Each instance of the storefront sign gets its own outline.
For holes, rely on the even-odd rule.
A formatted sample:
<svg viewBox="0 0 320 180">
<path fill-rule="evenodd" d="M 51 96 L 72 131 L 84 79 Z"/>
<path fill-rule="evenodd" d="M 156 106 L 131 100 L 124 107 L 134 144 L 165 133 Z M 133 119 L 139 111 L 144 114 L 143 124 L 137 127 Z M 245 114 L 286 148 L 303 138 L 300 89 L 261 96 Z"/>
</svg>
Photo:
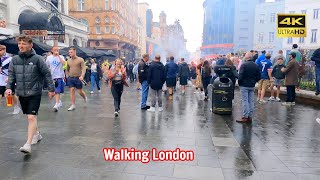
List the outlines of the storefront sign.
<svg viewBox="0 0 320 180">
<path fill-rule="evenodd" d="M 27 36 L 48 36 L 48 31 L 46 30 L 23 30 L 22 33 L 23 34 Z"/>
</svg>

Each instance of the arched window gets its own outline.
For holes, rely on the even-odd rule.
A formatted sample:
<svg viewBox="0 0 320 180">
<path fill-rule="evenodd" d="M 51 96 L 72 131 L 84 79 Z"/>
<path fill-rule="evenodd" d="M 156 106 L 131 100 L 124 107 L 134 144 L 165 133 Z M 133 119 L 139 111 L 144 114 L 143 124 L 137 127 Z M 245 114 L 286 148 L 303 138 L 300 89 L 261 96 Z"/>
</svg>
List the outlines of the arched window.
<svg viewBox="0 0 320 180">
<path fill-rule="evenodd" d="M 80 19 L 80 20 L 83 24 L 87 25 L 87 32 L 89 32 L 89 24 L 88 20 L 84 19 Z"/>
<path fill-rule="evenodd" d="M 76 39 L 73 39 L 73 45 L 76 46 L 78 45 L 78 43 Z"/>
</svg>

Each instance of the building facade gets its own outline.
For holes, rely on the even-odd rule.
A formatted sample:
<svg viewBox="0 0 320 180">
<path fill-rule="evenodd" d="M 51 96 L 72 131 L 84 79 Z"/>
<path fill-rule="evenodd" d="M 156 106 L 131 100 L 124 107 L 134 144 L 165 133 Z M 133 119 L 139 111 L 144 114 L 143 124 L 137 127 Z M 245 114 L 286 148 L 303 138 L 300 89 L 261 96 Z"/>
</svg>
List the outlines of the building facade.
<svg viewBox="0 0 320 180">
<path fill-rule="evenodd" d="M 292 45 L 294 44 L 298 44 L 300 49 L 315 49 L 319 48 L 320 36 L 320 3 L 319 1 L 309 0 L 286 0 L 285 3 L 285 13 L 290 14 L 306 14 L 307 20 L 307 37 L 303 38 L 281 38 L 283 39 L 282 43 L 283 47 L 287 54 L 292 49 Z"/>
<path fill-rule="evenodd" d="M 139 46 L 141 54 L 147 53 L 147 12 L 149 8 L 149 4 L 145 3 L 139 3 L 138 5 L 138 9 L 139 19 L 141 22 L 141 34 L 140 36 L 141 38 L 139 42 Z"/>
<path fill-rule="evenodd" d="M 277 14 L 285 13 L 285 1 L 283 0 L 281 1 L 279 0 L 275 2 L 271 2 L 261 3 L 256 6 L 255 11 L 254 31 L 253 42 L 254 47 L 253 48 L 254 50 L 261 51 L 266 50 L 266 52 L 268 52 L 272 54 L 277 54 L 277 51 L 283 49 L 283 38 L 278 38 L 277 35 Z"/>
<path fill-rule="evenodd" d="M 203 56 L 207 58 L 211 58 L 217 54 L 225 54 L 233 51 L 234 47 L 234 30 L 235 18 L 234 20 L 235 12 L 235 0 L 207 0 L 203 3 L 204 13 L 204 17 L 203 38 L 202 47 L 200 48 Z"/>
<path fill-rule="evenodd" d="M 107 50 L 111 53 L 115 53 L 117 57 L 125 57 L 126 61 L 130 61 L 134 59 L 136 55 L 136 51 L 138 48 L 138 4 L 137 0 L 69 0 L 69 14 L 87 24 L 88 24 L 89 36 L 88 46 L 93 48 Z"/>
<path fill-rule="evenodd" d="M 53 35 L 49 38 L 49 36 L 39 37 L 38 36 L 39 40 L 44 42 L 50 45 L 56 44 L 62 47 L 66 47 L 72 45 L 76 42 L 80 46 L 86 45 L 88 38 L 87 26 L 76 19 L 68 16 L 68 0 L 57 0 L 53 1 L 41 0 L 35 0 L 31 1 L 27 0 L 1 0 L 0 5 L 0 18 L 6 20 L 7 28 L 12 30 L 14 35 L 18 35 L 22 33 L 21 29 L 25 29 L 21 23 L 21 18 L 25 16 L 33 15 L 36 19 L 46 14 L 49 22 L 53 17 L 63 25 L 65 29 L 63 34 L 59 35 L 59 38 L 55 38 Z M 30 25 L 36 27 L 39 22 L 35 22 Z M 43 28 L 48 28 L 46 27 L 40 27 Z"/>
<path fill-rule="evenodd" d="M 247 51 L 253 49 L 254 26 L 255 20 L 255 11 L 256 5 L 262 0 L 236 0 L 235 3 L 235 11 L 234 16 L 235 14 L 234 27 L 234 41 L 233 39 L 234 47 L 235 52 L 239 50 L 243 51 Z"/>
</svg>

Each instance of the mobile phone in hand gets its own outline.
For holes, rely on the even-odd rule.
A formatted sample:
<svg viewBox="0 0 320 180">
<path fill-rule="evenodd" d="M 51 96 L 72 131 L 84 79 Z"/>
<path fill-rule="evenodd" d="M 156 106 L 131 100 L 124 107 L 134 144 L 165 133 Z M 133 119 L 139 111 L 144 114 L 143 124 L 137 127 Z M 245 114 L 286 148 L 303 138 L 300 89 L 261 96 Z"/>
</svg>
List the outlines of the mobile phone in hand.
<svg viewBox="0 0 320 180">
<path fill-rule="evenodd" d="M 84 86 L 87 86 L 87 82 L 83 80 L 81 81 Z"/>
</svg>

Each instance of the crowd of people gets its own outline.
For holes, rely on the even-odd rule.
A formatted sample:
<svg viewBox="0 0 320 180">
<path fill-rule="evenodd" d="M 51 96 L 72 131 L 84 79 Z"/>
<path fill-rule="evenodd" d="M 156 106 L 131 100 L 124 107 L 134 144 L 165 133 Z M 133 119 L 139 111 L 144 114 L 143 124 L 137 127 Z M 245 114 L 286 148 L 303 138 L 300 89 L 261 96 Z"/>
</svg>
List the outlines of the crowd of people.
<svg viewBox="0 0 320 180">
<path fill-rule="evenodd" d="M 101 64 L 94 59 L 90 59 L 90 63 L 86 64 L 83 58 L 77 56 L 76 48 L 70 47 L 69 56 L 67 60 L 59 54 L 59 48 L 54 46 L 50 55 L 45 60 L 33 50 L 33 42 L 30 37 L 20 36 L 18 42 L 19 54 L 13 57 L 7 55 L 5 46 L 0 45 L 1 66 L 0 83 L 0 97 L 13 96 L 14 114 L 18 114 L 20 110 L 27 115 L 28 126 L 27 141 L 19 150 L 25 153 L 31 153 L 31 145 L 36 143 L 42 139 L 37 122 L 37 117 L 44 85 L 46 85 L 49 97 L 55 99 L 54 111 L 58 112 L 62 106 L 61 95 L 65 90 L 66 84 L 69 88 L 71 104 L 67 111 L 76 111 L 76 90 L 86 103 L 88 99 L 83 86 L 90 82 L 91 86 L 91 94 L 93 94 L 96 86 L 99 94 L 101 90 L 101 81 L 104 77 L 114 99 L 114 115 L 118 118 L 121 107 L 121 99 L 125 86 L 136 84 L 136 89 L 141 91 L 141 99 L 140 106 L 142 111 L 146 110 L 150 112 L 163 111 L 163 91 L 170 102 L 177 96 L 185 96 L 187 86 L 194 88 L 194 93 L 203 93 L 205 102 L 209 100 L 208 93 L 208 85 L 214 81 L 216 77 L 214 66 L 228 66 L 232 70 L 224 74 L 234 83 L 239 85 L 242 103 L 242 117 L 236 121 L 242 123 L 251 123 L 254 116 L 254 95 L 256 84 L 258 89 L 257 100 L 260 104 L 266 103 L 265 96 L 267 88 L 271 88 L 271 97 L 267 100 L 280 102 L 280 87 L 286 86 L 287 94 L 287 100 L 281 104 L 287 106 L 295 106 L 296 89 L 299 84 L 299 73 L 302 57 L 297 45 L 293 45 L 293 49 L 285 60 L 282 50 L 274 57 L 262 50 L 260 57 L 257 51 L 251 51 L 243 54 L 231 53 L 227 55 L 220 55 L 217 59 L 193 61 L 189 64 L 182 57 L 177 63 L 172 55 L 163 64 L 161 55 L 155 55 L 153 62 L 148 54 L 144 54 L 139 62 L 124 62 L 122 58 L 110 63 L 106 61 Z M 320 58 L 320 49 L 313 54 L 312 60 L 316 62 L 317 68 L 319 68 Z M 151 105 L 147 105 L 149 93 L 151 97 Z M 317 75 L 317 96 L 318 94 L 319 75 Z M 85 77 L 89 70 L 90 80 Z M 177 84 L 180 88 L 180 94 L 177 88 Z M 276 87 L 276 96 L 273 88 Z"/>
</svg>

